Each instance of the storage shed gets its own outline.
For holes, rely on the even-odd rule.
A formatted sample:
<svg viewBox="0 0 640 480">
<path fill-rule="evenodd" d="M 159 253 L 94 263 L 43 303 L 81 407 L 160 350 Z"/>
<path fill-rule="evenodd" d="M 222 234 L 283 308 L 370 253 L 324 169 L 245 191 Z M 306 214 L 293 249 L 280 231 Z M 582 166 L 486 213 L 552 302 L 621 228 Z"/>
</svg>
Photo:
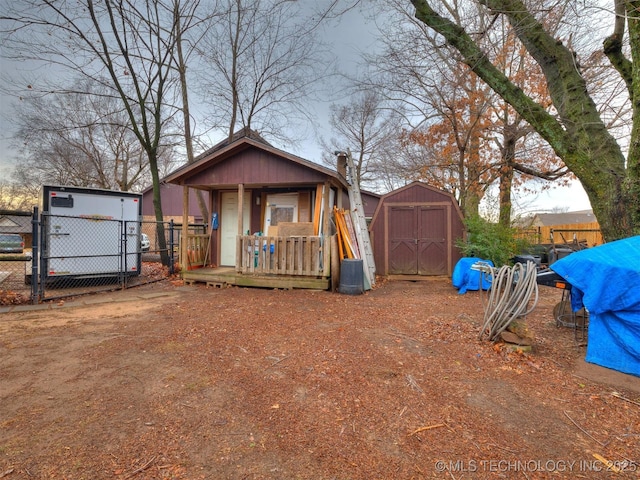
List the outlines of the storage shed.
<svg viewBox="0 0 640 480">
<path fill-rule="evenodd" d="M 374 214 L 369 228 L 373 247 L 377 275 L 452 275 L 454 266 L 462 256 L 456 245 L 456 240 L 464 237 L 464 228 L 463 217 L 456 200 L 451 194 L 435 188 L 421 182 L 415 182 L 382 196 Z"/>
</svg>

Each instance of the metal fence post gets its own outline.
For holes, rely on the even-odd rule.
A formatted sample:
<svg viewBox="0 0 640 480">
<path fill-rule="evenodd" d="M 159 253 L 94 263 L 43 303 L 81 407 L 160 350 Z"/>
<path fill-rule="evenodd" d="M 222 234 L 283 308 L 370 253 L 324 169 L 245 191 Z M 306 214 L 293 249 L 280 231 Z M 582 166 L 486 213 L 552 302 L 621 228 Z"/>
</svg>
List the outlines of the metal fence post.
<svg viewBox="0 0 640 480">
<path fill-rule="evenodd" d="M 39 211 L 38 207 L 33 207 L 32 224 L 32 250 L 31 283 L 31 303 L 36 305 L 39 301 L 38 290 L 38 276 L 39 254 Z"/>
<path fill-rule="evenodd" d="M 122 289 L 125 289 L 127 284 L 128 261 L 127 256 L 127 220 L 119 220 L 120 236 L 120 250 L 119 254 L 120 258 L 120 270 L 119 274 L 120 278 L 120 285 Z"/>
<path fill-rule="evenodd" d="M 175 262 L 174 257 L 174 223 L 173 219 L 170 219 L 169 226 L 169 274 L 171 275 L 175 274 L 174 269 Z"/>
<path fill-rule="evenodd" d="M 49 215 L 42 212 L 39 217 L 40 221 L 39 225 L 40 229 L 39 239 L 40 241 L 39 246 L 40 254 L 38 255 L 39 269 L 38 275 L 39 287 L 39 300 L 43 300 L 45 297 L 47 270 L 49 265 L 48 250 L 49 250 L 48 225 L 50 221 Z"/>
</svg>

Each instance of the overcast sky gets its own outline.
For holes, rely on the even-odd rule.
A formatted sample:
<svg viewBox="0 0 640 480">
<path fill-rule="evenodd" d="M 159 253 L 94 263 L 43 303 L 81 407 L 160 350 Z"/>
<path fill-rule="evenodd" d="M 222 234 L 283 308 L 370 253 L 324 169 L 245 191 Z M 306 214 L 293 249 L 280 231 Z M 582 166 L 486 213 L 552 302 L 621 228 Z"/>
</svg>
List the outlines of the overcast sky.
<svg viewBox="0 0 640 480">
<path fill-rule="evenodd" d="M 361 11 L 356 8 L 346 12 L 339 18 L 327 21 L 323 29 L 324 41 L 331 45 L 335 54 L 339 71 L 348 72 L 354 72 L 355 65 L 360 61 L 361 52 L 371 53 L 375 43 L 375 25 L 367 21 Z M 17 99 L 2 93 L 4 89 L 0 89 L 0 167 L 12 166 L 15 150 L 10 149 L 11 137 L 14 131 L 11 118 L 11 106 Z M 294 153 L 310 160 L 319 162 L 321 153 L 317 140 L 318 135 L 329 136 L 328 128 L 318 132 L 309 131 L 306 140 L 299 145 L 290 149 Z M 329 107 L 333 100 L 327 99 L 312 106 L 312 110 L 317 113 L 319 126 L 328 125 Z M 0 57 L 0 81 L 17 69 L 24 70 L 27 66 L 10 62 Z M 318 8 L 322 2 L 311 0 L 305 2 Z M 35 73 L 36 79 L 30 80 L 35 82 L 39 75 L 50 75 L 50 72 L 40 71 Z M 213 143 L 220 139 L 213 139 Z"/>
<path fill-rule="evenodd" d="M 375 47 L 376 28 L 357 8 L 344 14 L 342 18 L 331 22 L 325 29 L 326 40 L 332 44 L 337 57 L 338 66 L 341 71 L 353 72 L 359 61 L 362 52 L 371 53 Z M 517 210 L 527 212 L 546 210 L 561 209 L 572 211 L 590 209 L 590 204 L 582 187 L 577 182 L 571 187 L 558 188 L 535 195 L 527 195 L 514 201 Z M 306 138 L 299 146 L 288 149 L 293 153 L 312 161 L 320 162 L 321 150 L 317 141 L 317 135 L 330 136 L 328 125 L 330 100 L 313 106 L 318 118 L 318 125 L 327 127 L 318 132 L 309 131 Z M 15 154 L 10 148 L 12 128 L 10 103 L 15 100 L 0 93 L 0 172 L 6 178 Z M 0 59 L 0 79 L 14 66 Z"/>
</svg>

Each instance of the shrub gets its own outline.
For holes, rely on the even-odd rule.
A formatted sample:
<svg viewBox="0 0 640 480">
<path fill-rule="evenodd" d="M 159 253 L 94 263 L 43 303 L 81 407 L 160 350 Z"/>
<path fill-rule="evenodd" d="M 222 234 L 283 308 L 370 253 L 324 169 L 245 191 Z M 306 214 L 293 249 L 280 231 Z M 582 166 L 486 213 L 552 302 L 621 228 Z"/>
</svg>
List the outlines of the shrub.
<svg viewBox="0 0 640 480">
<path fill-rule="evenodd" d="M 465 219 L 465 223 L 467 231 L 467 236 L 466 241 L 459 239 L 456 244 L 464 256 L 469 257 L 478 257 L 487 260 L 491 260 L 496 267 L 511 264 L 511 259 L 517 254 L 526 250 L 529 246 L 529 242 L 516 236 L 516 229 L 487 221 L 478 215 Z"/>
</svg>

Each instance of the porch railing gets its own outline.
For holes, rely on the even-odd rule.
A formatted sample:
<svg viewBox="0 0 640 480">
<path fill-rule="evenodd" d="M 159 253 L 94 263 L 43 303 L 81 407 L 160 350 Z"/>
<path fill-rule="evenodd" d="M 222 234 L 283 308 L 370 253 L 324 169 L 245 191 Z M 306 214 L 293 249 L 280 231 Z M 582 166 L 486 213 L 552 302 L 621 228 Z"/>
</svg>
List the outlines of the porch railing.
<svg viewBox="0 0 640 480">
<path fill-rule="evenodd" d="M 325 264 L 323 245 L 323 237 L 317 236 L 296 236 L 288 237 L 247 235 L 249 236 L 237 236 L 236 270 L 241 273 L 312 276 L 324 276 Z"/>
<path fill-rule="evenodd" d="M 189 233 L 187 236 L 187 258 L 185 263 L 184 261 L 184 268 L 191 270 L 204 267 L 209 259 L 207 259 L 207 250 L 209 243 L 209 234 L 193 234 Z M 182 254 L 182 249 L 180 249 L 180 253 Z M 183 241 L 181 237 L 179 241 Z"/>
</svg>

